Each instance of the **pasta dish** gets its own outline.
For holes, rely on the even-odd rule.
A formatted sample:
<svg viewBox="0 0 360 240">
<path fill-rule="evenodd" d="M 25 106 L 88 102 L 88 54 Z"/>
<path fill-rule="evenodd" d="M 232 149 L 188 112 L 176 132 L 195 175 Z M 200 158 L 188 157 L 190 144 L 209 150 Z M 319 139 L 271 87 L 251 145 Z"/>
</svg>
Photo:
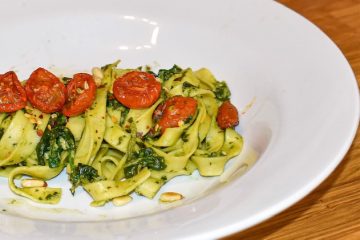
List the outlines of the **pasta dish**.
<svg viewBox="0 0 360 240">
<path fill-rule="evenodd" d="M 195 71 L 190 68 L 183 69 L 176 65 L 169 69 L 160 69 L 156 74 L 146 67 L 133 69 L 120 69 L 117 62 L 93 70 L 93 74 L 77 73 L 71 78 L 56 76 L 44 68 L 37 68 L 26 81 L 20 83 L 14 71 L 0 74 L 0 176 L 8 178 L 10 189 L 16 194 L 40 203 L 55 204 L 61 200 L 62 188 L 48 186 L 46 181 L 56 177 L 65 169 L 72 186 L 70 192 L 76 196 L 76 188 L 81 187 L 94 199 L 90 206 L 102 206 L 110 201 L 128 198 L 134 192 L 150 199 L 154 198 L 161 187 L 175 177 L 182 175 L 190 175 L 196 170 L 204 177 L 221 175 L 227 162 L 240 153 L 243 143 L 242 137 L 234 129 L 239 122 L 237 109 L 230 101 L 230 90 L 224 81 L 218 81 L 208 69 L 203 68 Z"/>
</svg>

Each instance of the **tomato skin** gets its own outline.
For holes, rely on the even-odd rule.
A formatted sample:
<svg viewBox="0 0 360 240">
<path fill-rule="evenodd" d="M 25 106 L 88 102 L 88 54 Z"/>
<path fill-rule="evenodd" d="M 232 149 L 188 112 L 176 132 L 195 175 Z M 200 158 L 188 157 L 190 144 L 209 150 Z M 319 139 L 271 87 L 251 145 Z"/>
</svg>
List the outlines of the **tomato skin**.
<svg viewBox="0 0 360 240">
<path fill-rule="evenodd" d="M 55 75 L 48 71 L 43 68 L 38 68 L 31 74 L 29 80 L 26 82 L 25 87 L 26 94 L 29 101 L 34 107 L 45 113 L 50 113 L 57 112 L 61 110 L 65 102 L 65 86 Z"/>
<path fill-rule="evenodd" d="M 4 74 L 0 74 L 0 112 L 13 112 L 21 109 L 25 107 L 27 102 L 26 94 L 25 90 L 22 86 L 15 72 L 11 71 L 8 72 Z"/>
<path fill-rule="evenodd" d="M 222 129 L 224 129 L 236 126 L 240 123 L 239 122 L 238 112 L 235 106 L 229 101 L 226 101 L 222 103 L 222 104 L 219 108 L 216 120 L 217 120 L 218 126 Z"/>
<path fill-rule="evenodd" d="M 84 73 L 75 74 L 66 87 L 66 102 L 63 109 L 63 114 L 66 116 L 71 117 L 79 115 L 86 111 L 86 109 L 90 107 L 95 99 L 96 93 L 96 84 L 92 76 L 92 75 Z"/>
<path fill-rule="evenodd" d="M 160 105 L 157 108 L 154 113 L 153 117 L 155 121 L 159 121 L 157 123 L 160 127 L 162 134 L 167 128 L 178 127 L 180 122 L 183 121 L 185 122 L 189 117 L 193 117 L 196 113 L 197 107 L 197 100 L 191 97 L 173 96 L 175 97 L 170 98 Z"/>
<path fill-rule="evenodd" d="M 120 103 L 129 108 L 136 109 L 141 109 L 149 107 L 157 101 L 160 96 L 161 92 L 161 83 L 157 81 L 155 77 L 151 74 L 146 72 L 136 71 L 131 72 L 127 73 L 115 80 L 113 87 L 113 92 L 115 97 Z"/>
</svg>

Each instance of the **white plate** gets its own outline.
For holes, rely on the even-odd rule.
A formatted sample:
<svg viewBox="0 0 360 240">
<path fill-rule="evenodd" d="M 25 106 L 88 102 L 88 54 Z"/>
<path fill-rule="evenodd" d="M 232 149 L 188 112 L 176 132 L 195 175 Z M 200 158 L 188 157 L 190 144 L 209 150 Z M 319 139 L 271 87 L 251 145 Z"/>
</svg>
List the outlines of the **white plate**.
<svg viewBox="0 0 360 240">
<path fill-rule="evenodd" d="M 168 239 L 173 238 L 202 239 L 217 238 L 244 229 L 262 221 L 285 209 L 306 195 L 331 173 L 341 160 L 352 142 L 359 119 L 359 97 L 356 81 L 347 61 L 337 47 L 318 29 L 302 17 L 272 1 L 187 1 L 121 1 L 69 0 L 55 1 L 37 0 L 31 1 L 17 0 L 0 3 L 2 11 L 0 16 L 1 46 L 0 73 L 14 68 L 23 80 L 40 65 L 58 73 L 69 74 L 90 69 L 119 59 L 123 59 L 123 66 L 134 67 L 146 64 L 168 67 L 175 63 L 181 66 L 197 68 L 204 66 L 212 70 L 218 78 L 228 81 L 233 93 L 232 101 L 241 109 L 256 96 L 255 104 L 242 118 L 238 129 L 245 136 L 246 142 L 257 154 L 259 160 L 251 170 L 241 177 L 241 170 L 231 177 L 229 184 L 220 184 L 221 178 L 201 178 L 195 175 L 189 178 L 181 178 L 165 186 L 166 190 L 182 191 L 187 199 L 179 206 L 164 206 L 152 201 L 140 198 L 123 208 L 106 207 L 102 208 L 88 208 L 90 198 L 81 190 L 73 199 L 66 190 L 69 186 L 64 175 L 50 184 L 63 185 L 66 193 L 58 206 L 43 206 L 17 197 L 9 191 L 4 179 L 0 184 L 0 207 L 7 210 L 0 217 L 0 239 L 10 239 L 22 237 L 29 239 L 146 239 Z"/>
</svg>

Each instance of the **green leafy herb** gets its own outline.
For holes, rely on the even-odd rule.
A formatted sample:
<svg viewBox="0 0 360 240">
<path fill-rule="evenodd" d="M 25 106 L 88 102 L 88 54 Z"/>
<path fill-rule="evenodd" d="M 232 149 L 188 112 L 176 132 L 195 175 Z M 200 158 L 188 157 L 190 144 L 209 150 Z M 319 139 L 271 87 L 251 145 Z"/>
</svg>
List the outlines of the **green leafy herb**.
<svg viewBox="0 0 360 240">
<path fill-rule="evenodd" d="M 189 88 L 193 88 L 196 87 L 191 84 L 187 82 L 184 82 L 183 85 L 183 89 Z"/>
<path fill-rule="evenodd" d="M 151 70 L 147 70 L 146 72 L 151 74 L 155 76 L 156 77 L 157 76 L 156 73 L 155 73 Z"/>
<path fill-rule="evenodd" d="M 218 82 L 214 91 L 215 94 L 217 99 L 221 101 L 225 101 L 230 99 L 231 93 L 226 83 L 224 82 Z"/>
<path fill-rule="evenodd" d="M 187 132 L 183 132 L 181 136 L 181 138 L 184 142 L 188 142 L 189 140 L 189 134 Z"/>
<path fill-rule="evenodd" d="M 170 69 L 160 69 L 158 73 L 158 77 L 164 81 L 167 81 L 168 80 L 174 75 L 182 72 L 182 70 L 179 66 L 175 65 L 172 65 L 174 66 Z"/>
<path fill-rule="evenodd" d="M 126 178 L 130 178 L 134 176 L 142 169 L 146 167 L 147 167 L 154 170 L 164 170 L 166 167 L 166 165 L 163 157 L 159 156 L 155 153 L 153 149 L 149 148 L 142 148 L 136 153 L 132 154 L 132 157 L 129 162 L 125 165 L 124 170 L 125 176 Z"/>
<path fill-rule="evenodd" d="M 67 120 L 66 116 L 63 115 L 59 113 L 54 113 L 50 119 L 48 125 L 50 125 L 52 129 L 53 128 L 57 126 L 65 126 L 67 122 Z"/>
<path fill-rule="evenodd" d="M 77 187 L 82 185 L 100 180 L 100 178 L 96 169 L 91 166 L 85 164 L 79 163 L 77 166 L 72 168 L 72 171 L 70 175 L 70 180 L 72 184 L 72 186 L 70 190 L 72 194 L 74 194 Z"/>
<path fill-rule="evenodd" d="M 188 82 L 184 82 L 182 86 L 182 88 L 184 96 L 192 96 L 192 93 L 197 91 L 198 89 L 199 91 L 199 87 L 193 85 Z"/>
<path fill-rule="evenodd" d="M 3 133 L 4 133 L 6 129 L 7 129 L 11 122 L 13 118 L 14 114 L 6 114 L 6 115 L 0 123 L 0 128 L 3 129 Z M 21 109 L 20 111 L 22 111 Z"/>
<path fill-rule="evenodd" d="M 66 85 L 69 83 L 72 78 L 66 77 L 62 77 L 62 82 Z"/>
<path fill-rule="evenodd" d="M 108 94 L 107 97 L 107 107 L 115 109 L 119 108 L 124 107 L 120 102 L 118 102 L 112 94 Z"/>
<path fill-rule="evenodd" d="M 162 170 L 166 168 L 165 161 L 163 157 L 157 155 L 152 148 L 147 147 L 143 144 L 141 142 L 137 142 L 138 138 L 136 125 L 133 121 L 130 126 L 131 134 L 131 138 L 129 142 L 127 151 L 128 153 L 128 158 L 124 168 L 124 174 L 126 178 L 130 178 L 134 176 L 142 169 L 146 167 L 155 170 Z"/>
<path fill-rule="evenodd" d="M 36 148 L 37 158 L 40 165 L 45 165 L 47 164 L 50 168 L 54 168 L 59 166 L 61 162 L 61 157 L 63 152 L 67 152 L 66 162 L 72 162 L 74 158 L 75 154 L 75 142 L 74 137 L 70 130 L 65 127 L 66 121 L 66 117 L 62 115 L 58 115 L 55 119 L 50 119 L 49 124 L 50 126 L 54 125 L 51 129 L 47 128 L 44 133 L 41 139 Z"/>
<path fill-rule="evenodd" d="M 189 117 L 185 119 L 184 123 L 186 124 L 190 123 L 193 119 L 193 115 L 190 115 Z"/>
<path fill-rule="evenodd" d="M 117 60 L 116 62 L 102 66 L 101 69 L 103 72 L 110 70 L 116 67 L 120 62 L 120 60 Z"/>
</svg>

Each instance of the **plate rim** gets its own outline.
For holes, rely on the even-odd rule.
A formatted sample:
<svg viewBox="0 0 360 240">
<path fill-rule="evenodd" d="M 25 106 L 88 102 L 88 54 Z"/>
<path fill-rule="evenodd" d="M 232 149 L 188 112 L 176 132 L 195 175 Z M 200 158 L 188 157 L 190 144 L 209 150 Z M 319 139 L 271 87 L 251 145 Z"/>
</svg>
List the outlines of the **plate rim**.
<svg viewBox="0 0 360 240">
<path fill-rule="evenodd" d="M 236 222 L 228 226 L 205 232 L 192 235 L 184 238 L 189 239 L 205 239 L 222 237 L 241 231 L 243 231 L 262 222 L 287 209 L 305 197 L 319 185 L 339 166 L 354 140 L 359 126 L 360 112 L 360 104 L 358 83 L 355 75 L 348 61 L 336 43 L 316 25 L 298 13 L 278 2 L 272 2 L 280 6 L 281 6 L 304 20 L 309 24 L 310 24 L 323 34 L 332 44 L 336 48 L 340 55 L 347 64 L 347 68 L 351 72 L 355 93 L 355 101 L 353 106 L 354 114 L 354 119 L 352 119 L 353 124 L 349 130 L 349 135 L 344 143 L 339 150 L 337 155 L 333 157 L 333 161 L 316 176 L 316 178 L 309 182 L 289 197 L 268 208 L 264 211 L 255 215 L 250 218 L 246 219 L 246 224 L 244 224 L 245 220 L 240 222 Z M 44 220 L 34 220 L 30 219 L 28 220 L 41 222 Z M 53 222 L 59 222 L 64 223 L 63 221 L 50 221 Z M 82 223 L 90 223 L 88 222 L 78 221 Z M 10 216 L 16 218 L 16 216 Z"/>
</svg>

